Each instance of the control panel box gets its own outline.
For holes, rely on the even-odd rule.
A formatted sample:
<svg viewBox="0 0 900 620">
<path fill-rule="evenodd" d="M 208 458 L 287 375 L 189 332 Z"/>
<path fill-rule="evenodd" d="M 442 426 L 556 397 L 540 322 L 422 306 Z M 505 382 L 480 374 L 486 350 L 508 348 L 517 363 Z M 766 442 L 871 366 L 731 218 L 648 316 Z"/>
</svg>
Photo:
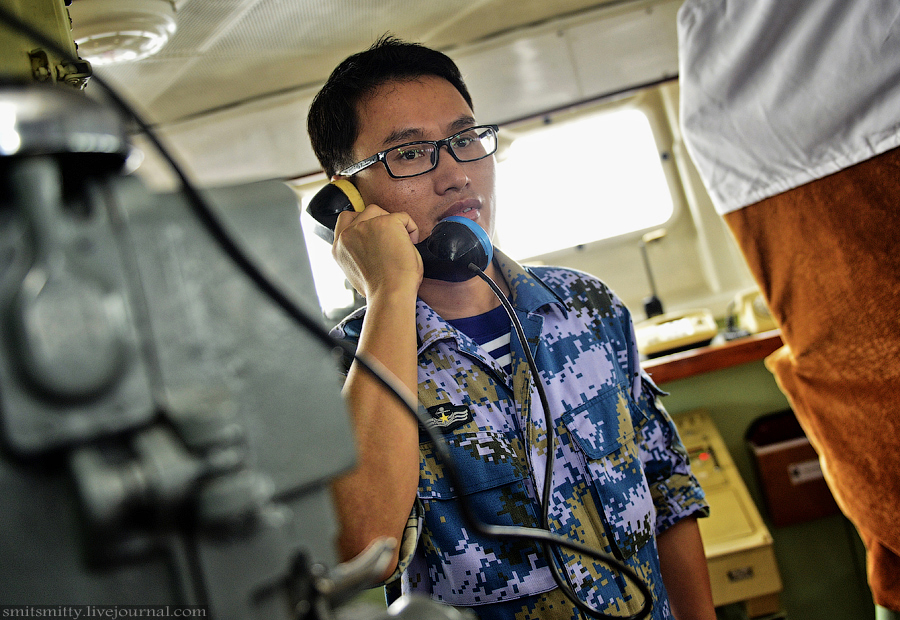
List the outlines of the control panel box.
<svg viewBox="0 0 900 620">
<path fill-rule="evenodd" d="M 710 508 L 710 517 L 698 520 L 705 549 L 712 587 L 714 604 L 718 606 L 739 602 L 746 603 L 748 615 L 752 617 L 778 612 L 780 607 L 778 596 L 783 587 L 773 548 L 773 540 L 713 421 L 705 410 L 698 409 L 673 416 L 691 460 L 691 466 L 705 492 Z"/>
</svg>

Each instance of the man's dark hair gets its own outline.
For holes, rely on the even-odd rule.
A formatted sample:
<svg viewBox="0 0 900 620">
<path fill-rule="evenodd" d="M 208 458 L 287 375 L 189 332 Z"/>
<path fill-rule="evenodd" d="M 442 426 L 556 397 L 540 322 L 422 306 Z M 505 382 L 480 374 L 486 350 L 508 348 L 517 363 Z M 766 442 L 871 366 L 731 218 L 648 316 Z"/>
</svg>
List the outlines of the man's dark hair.
<svg viewBox="0 0 900 620">
<path fill-rule="evenodd" d="M 456 64 L 446 55 L 417 43 L 406 42 L 386 34 L 367 50 L 350 56 L 335 68 L 324 86 L 312 101 L 307 120 L 307 128 L 315 154 L 329 178 L 352 163 L 352 148 L 359 133 L 358 103 L 382 84 L 395 80 L 412 80 L 424 76 L 434 76 L 445 79 L 458 90 L 468 105 L 473 108 L 471 98 Z"/>
</svg>

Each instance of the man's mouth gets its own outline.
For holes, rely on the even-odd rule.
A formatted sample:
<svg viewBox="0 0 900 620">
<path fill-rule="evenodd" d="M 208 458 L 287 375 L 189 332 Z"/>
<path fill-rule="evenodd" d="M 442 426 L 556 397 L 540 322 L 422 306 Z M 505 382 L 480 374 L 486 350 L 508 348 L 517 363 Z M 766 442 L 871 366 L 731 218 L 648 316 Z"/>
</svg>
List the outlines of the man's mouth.
<svg viewBox="0 0 900 620">
<path fill-rule="evenodd" d="M 481 208 L 479 201 L 475 200 L 467 200 L 456 204 L 442 214 L 441 220 L 451 216 L 459 216 L 474 220 L 478 219 Z"/>
</svg>

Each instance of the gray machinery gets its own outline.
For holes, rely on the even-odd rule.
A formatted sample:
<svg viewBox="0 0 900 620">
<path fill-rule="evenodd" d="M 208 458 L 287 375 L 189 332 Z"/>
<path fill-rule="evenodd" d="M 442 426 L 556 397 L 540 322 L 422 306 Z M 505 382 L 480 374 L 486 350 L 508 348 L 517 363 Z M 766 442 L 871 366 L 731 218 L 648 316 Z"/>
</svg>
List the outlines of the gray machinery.
<svg viewBox="0 0 900 620">
<path fill-rule="evenodd" d="M 7 31 L 0 36 L 5 58 L 21 58 L 35 79 L 12 70 L 0 94 L 0 605 L 197 605 L 214 618 L 329 619 L 346 599 L 372 584 L 390 553 L 384 544 L 349 564 L 337 564 L 333 550 L 335 520 L 328 491 L 329 482 L 354 464 L 352 428 L 342 402 L 334 349 L 311 335 L 248 279 L 195 215 L 190 199 L 180 193 L 154 194 L 122 170 L 130 149 L 120 113 L 78 92 L 91 72 L 89 66 Z M 227 233 L 275 286 L 309 316 L 320 317 L 294 195 L 283 183 L 273 181 L 206 191 L 203 198 Z M 416 599 L 398 601 L 383 617 L 459 618 L 457 611 Z M 63 5 L 53 0 L 45 4 L 52 22 Z"/>
<path fill-rule="evenodd" d="M 30 85 L 0 91 L 4 156 L 0 160 L 0 327 L 0 408 L 3 458 L 0 462 L 0 531 L 4 577 L 0 582 L 2 603 L 205 604 L 217 616 L 248 618 L 302 605 L 310 596 L 285 581 L 295 570 L 311 570 L 315 560 L 332 564 L 333 519 L 326 482 L 353 464 L 353 439 L 330 352 L 307 336 L 244 278 L 194 219 L 181 195 L 150 195 L 136 179 L 118 174 L 128 148 L 116 116 L 74 90 Z M 294 196 L 282 183 L 264 183 L 207 193 L 231 231 L 284 288 L 313 314 L 318 311 Z"/>
</svg>

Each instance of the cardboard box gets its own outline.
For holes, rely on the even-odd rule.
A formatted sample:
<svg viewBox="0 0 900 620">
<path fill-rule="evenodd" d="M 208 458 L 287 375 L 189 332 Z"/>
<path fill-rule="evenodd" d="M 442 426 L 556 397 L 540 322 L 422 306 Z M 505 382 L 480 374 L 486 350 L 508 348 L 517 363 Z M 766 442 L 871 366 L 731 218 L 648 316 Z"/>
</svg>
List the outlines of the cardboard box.
<svg viewBox="0 0 900 620">
<path fill-rule="evenodd" d="M 838 513 L 839 509 L 824 479 L 817 454 L 797 421 L 791 409 L 765 416 L 755 421 L 748 430 L 746 437 L 754 457 L 758 477 L 769 516 L 773 525 L 779 527 L 805 522 Z"/>
</svg>

